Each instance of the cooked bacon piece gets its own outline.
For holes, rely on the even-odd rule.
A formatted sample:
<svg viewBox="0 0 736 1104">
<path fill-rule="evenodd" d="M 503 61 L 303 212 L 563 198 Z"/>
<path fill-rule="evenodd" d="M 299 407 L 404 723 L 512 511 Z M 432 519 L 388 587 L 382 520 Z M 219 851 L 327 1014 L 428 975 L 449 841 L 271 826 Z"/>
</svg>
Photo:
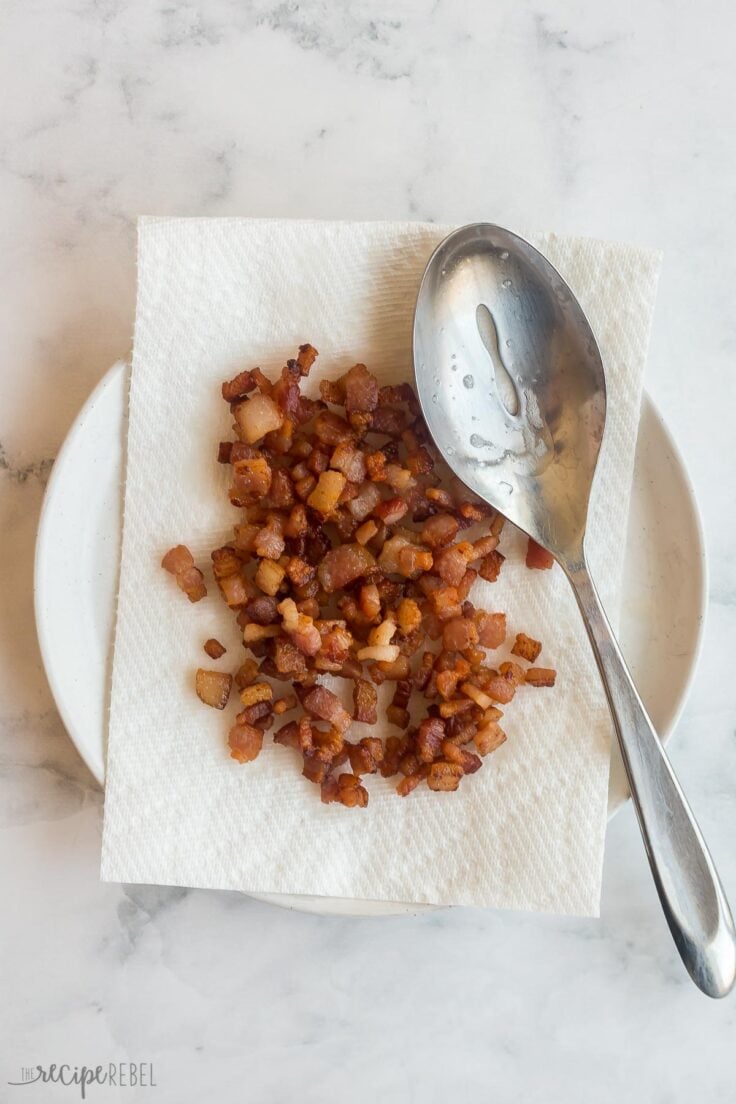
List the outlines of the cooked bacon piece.
<svg viewBox="0 0 736 1104">
<path fill-rule="evenodd" d="M 261 526 L 254 523 L 245 523 L 234 526 L 234 531 L 235 537 L 233 543 L 233 548 L 239 553 L 252 553 L 254 549 L 256 536 L 260 530 Z"/>
<path fill-rule="evenodd" d="M 195 686 L 197 695 L 204 704 L 220 710 L 224 708 L 229 699 L 232 683 L 232 676 L 226 672 L 209 671 L 199 668 L 196 673 Z"/>
<path fill-rule="evenodd" d="M 383 744 L 380 739 L 373 737 L 368 737 L 360 740 L 358 744 L 347 743 L 346 747 L 352 771 L 355 775 L 370 774 L 375 773 L 384 756 Z"/>
<path fill-rule="evenodd" d="M 272 712 L 272 703 L 267 700 L 262 700 L 246 706 L 242 711 L 238 713 L 236 719 L 237 723 L 242 724 L 258 725 L 260 728 L 262 723 Z"/>
<path fill-rule="evenodd" d="M 284 420 L 284 415 L 274 400 L 267 394 L 259 393 L 237 404 L 233 411 L 239 434 L 242 440 L 251 445 L 262 439 L 266 434 L 280 428 Z"/>
<path fill-rule="evenodd" d="M 324 783 L 328 775 L 331 768 L 331 763 L 330 759 L 325 759 L 314 753 L 308 753 L 303 755 L 303 768 L 302 773 L 309 781 L 320 785 Z"/>
<path fill-rule="evenodd" d="M 226 653 L 226 649 L 216 638 L 209 638 L 204 645 L 204 650 L 209 657 L 216 660 Z"/>
<path fill-rule="evenodd" d="M 298 556 L 295 556 L 290 558 L 286 564 L 286 573 L 293 584 L 297 586 L 303 586 L 311 581 L 314 577 L 316 573 L 316 569 Z"/>
<path fill-rule="evenodd" d="M 406 460 L 406 466 L 415 477 L 430 473 L 434 467 L 434 461 L 426 448 L 422 446 L 415 451 L 408 453 Z"/>
<path fill-rule="evenodd" d="M 222 384 L 222 396 L 225 401 L 229 403 L 235 402 L 243 398 L 256 388 L 256 383 L 252 370 L 246 370 L 239 373 L 231 380 Z"/>
<path fill-rule="evenodd" d="M 374 536 L 378 533 L 378 525 L 373 519 L 369 519 L 357 528 L 354 533 L 355 541 L 362 545 L 367 545 Z"/>
<path fill-rule="evenodd" d="M 302 703 L 307 712 L 313 716 L 329 722 L 341 733 L 345 733 L 350 726 L 352 719 L 342 705 L 338 697 L 324 686 L 317 685 L 304 696 Z"/>
<path fill-rule="evenodd" d="M 479 755 L 484 756 L 497 749 L 506 739 L 506 735 L 499 725 L 492 721 L 485 724 L 472 737 Z"/>
<path fill-rule="evenodd" d="M 484 648 L 495 649 L 505 642 L 506 635 L 506 615 L 502 613 L 490 614 L 484 611 L 475 611 L 474 618 L 478 630 L 479 642 Z"/>
<path fill-rule="evenodd" d="M 359 578 L 368 574 L 375 568 L 376 560 L 372 553 L 366 548 L 357 544 L 347 544 L 327 552 L 318 568 L 318 576 L 323 589 L 328 593 L 332 593 L 345 587 Z"/>
<path fill-rule="evenodd" d="M 442 744 L 442 753 L 446 761 L 454 763 L 460 766 L 464 774 L 472 774 L 482 767 L 482 761 L 478 756 L 471 752 L 464 750 L 450 739 L 445 739 Z"/>
<path fill-rule="evenodd" d="M 361 586 L 359 594 L 359 604 L 361 612 L 368 621 L 373 621 L 380 615 L 381 609 L 381 598 L 377 587 L 375 583 L 370 583 Z M 388 640 L 382 641 L 371 639 L 371 643 L 390 643 L 390 635 Z"/>
<path fill-rule="evenodd" d="M 396 787 L 396 791 L 400 796 L 405 797 L 420 785 L 427 777 L 430 768 L 424 763 L 413 773 L 403 777 Z"/>
<path fill-rule="evenodd" d="M 459 528 L 458 520 L 450 514 L 439 513 L 432 516 L 425 521 L 422 527 L 422 536 L 425 543 L 433 549 L 439 549 L 448 545 L 454 540 Z"/>
<path fill-rule="evenodd" d="M 345 387 L 342 379 L 336 380 L 332 380 L 322 379 L 319 384 L 320 395 L 323 401 L 336 405 L 344 405 L 345 395 Z"/>
<path fill-rule="evenodd" d="M 241 763 L 246 763 L 255 760 L 262 749 L 264 732 L 259 728 L 246 723 L 236 723 L 230 730 L 228 740 L 231 757 Z"/>
<path fill-rule="evenodd" d="M 550 687 L 555 685 L 556 677 L 556 671 L 553 669 L 549 669 L 534 667 L 530 667 L 525 674 L 525 684 L 537 687 Z"/>
<path fill-rule="evenodd" d="M 499 575 L 505 558 L 497 549 L 484 556 L 481 562 L 479 568 L 480 577 L 489 582 L 495 582 Z"/>
<path fill-rule="evenodd" d="M 248 623 L 244 625 L 243 634 L 243 640 L 244 644 L 249 646 L 272 638 L 278 636 L 280 630 L 278 626 L 274 625 L 262 626 L 255 623 Z"/>
<path fill-rule="evenodd" d="M 284 535 L 291 540 L 306 535 L 309 527 L 308 519 L 305 506 L 301 504 L 296 504 L 291 510 L 289 516 L 284 525 Z"/>
<path fill-rule="evenodd" d="M 293 599 L 287 597 L 278 606 L 278 611 L 281 615 L 283 628 L 292 640 L 294 644 L 304 655 L 313 656 L 317 654 L 322 646 L 322 638 L 312 618 L 299 611 Z"/>
<path fill-rule="evenodd" d="M 337 779 L 337 795 L 335 800 L 349 808 L 358 807 L 366 807 L 368 803 L 369 797 L 367 790 L 360 784 L 359 780 L 355 775 L 349 774 L 340 774 Z"/>
<path fill-rule="evenodd" d="M 370 660 L 386 663 L 392 663 L 399 658 L 400 650 L 398 646 L 394 645 L 371 645 L 358 650 L 357 654 L 357 658 L 364 662 Z"/>
<path fill-rule="evenodd" d="M 462 616 L 462 608 L 456 586 L 440 586 L 430 592 L 428 600 L 431 608 L 437 618 L 440 622 L 446 622 L 458 617 Z"/>
<path fill-rule="evenodd" d="M 246 708 L 260 702 L 272 702 L 273 694 L 272 688 L 269 683 L 257 682 L 243 688 L 240 693 L 241 702 Z"/>
<path fill-rule="evenodd" d="M 330 470 L 325 470 L 320 475 L 316 486 L 307 499 L 307 505 L 325 516 L 329 515 L 336 509 L 338 501 L 346 483 L 346 478 L 341 472 Z"/>
<path fill-rule="evenodd" d="M 345 389 L 345 407 L 348 414 L 356 412 L 374 412 L 378 405 L 378 382 L 363 364 L 357 364 L 342 377 Z"/>
<path fill-rule="evenodd" d="M 274 642 L 274 651 L 273 660 L 276 673 L 276 677 L 282 677 L 297 682 L 301 682 L 306 678 L 308 671 L 304 654 L 291 639 L 284 637 L 277 637 Z"/>
<path fill-rule="evenodd" d="M 396 525 L 404 516 L 408 510 L 408 505 L 406 501 L 399 497 L 395 497 L 381 502 L 375 507 L 374 514 L 382 520 L 387 525 Z"/>
<path fill-rule="evenodd" d="M 294 505 L 295 499 L 293 485 L 291 479 L 288 474 L 284 469 L 277 469 L 273 471 L 271 485 L 268 498 L 271 504 L 278 509 L 288 509 Z"/>
<path fill-rule="evenodd" d="M 481 689 L 469 681 L 463 683 L 460 688 L 463 693 L 483 710 L 485 710 L 493 707 L 493 700 Z"/>
<path fill-rule="evenodd" d="M 283 534 L 283 523 L 281 518 L 274 515 L 270 515 L 266 525 L 260 529 L 255 539 L 254 550 L 259 557 L 277 561 L 285 550 L 285 540 Z"/>
<path fill-rule="evenodd" d="M 254 681 L 258 675 L 259 669 L 257 662 L 251 658 L 247 658 L 239 668 L 234 676 L 234 682 L 238 689 L 242 689 Z"/>
<path fill-rule="evenodd" d="M 268 559 L 262 559 L 259 564 L 255 577 L 255 581 L 259 588 L 266 594 L 272 596 L 276 595 L 283 581 L 285 574 L 285 568 L 281 566 L 278 562 Z"/>
<path fill-rule="evenodd" d="M 327 452 L 322 449 L 316 448 L 312 450 L 306 461 L 306 466 L 309 471 L 318 476 L 325 472 L 329 466 L 329 456 Z"/>
<path fill-rule="evenodd" d="M 502 675 L 497 675 L 489 680 L 484 688 L 488 696 L 493 700 L 502 704 L 506 704 L 512 700 L 515 694 L 515 687 L 511 681 L 506 679 Z"/>
<path fill-rule="evenodd" d="M 460 546 L 452 545 L 436 553 L 434 559 L 434 570 L 445 583 L 456 587 L 461 583 L 467 569 L 467 558 Z"/>
<path fill-rule="evenodd" d="M 382 405 L 373 411 L 371 429 L 374 432 L 395 437 L 400 437 L 407 424 L 406 415 L 402 410 Z"/>
<path fill-rule="evenodd" d="M 185 545 L 178 545 L 167 552 L 162 560 L 162 566 L 165 570 L 174 575 L 178 586 L 187 596 L 192 604 L 202 599 L 207 593 L 202 574 L 196 567 L 191 553 Z"/>
<path fill-rule="evenodd" d="M 245 608 L 245 612 L 248 622 L 252 622 L 260 625 L 270 625 L 275 623 L 278 619 L 277 604 L 275 598 L 265 595 L 259 595 L 248 602 Z"/>
<path fill-rule="evenodd" d="M 371 683 L 361 677 L 355 680 L 353 689 L 354 719 L 360 723 L 375 724 L 377 720 L 377 691 Z"/>
<path fill-rule="evenodd" d="M 337 445 L 341 442 L 353 440 L 354 433 L 348 423 L 338 415 L 328 411 L 323 411 L 315 418 L 314 431 L 317 438 L 325 444 L 331 446 Z"/>
<path fill-rule="evenodd" d="M 240 459 L 233 464 L 233 483 L 229 492 L 230 499 L 233 504 L 239 506 L 251 505 L 256 503 L 267 495 L 271 487 L 272 473 L 267 461 L 264 457 Z"/>
<path fill-rule="evenodd" d="M 288 747 L 299 748 L 299 727 L 296 721 L 292 721 L 281 727 L 274 735 L 274 742 L 281 744 Z"/>
<path fill-rule="evenodd" d="M 525 670 L 518 664 L 512 661 L 505 661 L 499 665 L 499 674 L 508 680 L 516 687 L 522 684 L 525 680 Z"/>
<path fill-rule="evenodd" d="M 349 657 L 349 653 L 353 640 L 351 633 L 347 630 L 344 621 L 334 620 L 321 620 L 316 624 L 321 637 L 321 646 L 315 660 L 315 669 L 336 672 L 340 671 Z"/>
<path fill-rule="evenodd" d="M 523 633 L 517 633 L 514 644 L 511 650 L 512 654 L 516 655 L 526 660 L 531 663 L 534 663 L 540 655 L 542 648 L 541 642 L 534 639 Z"/>
<path fill-rule="evenodd" d="M 443 647 L 449 651 L 460 651 L 473 646 L 478 642 L 479 636 L 478 631 L 473 621 L 461 617 L 452 619 L 445 624 L 443 630 Z"/>
<path fill-rule="evenodd" d="M 273 713 L 279 716 L 286 712 L 287 712 L 296 707 L 297 703 L 297 699 L 295 695 L 288 695 L 284 697 L 277 699 L 273 702 Z"/>
<path fill-rule="evenodd" d="M 543 570 L 550 569 L 554 563 L 554 557 L 545 549 L 529 536 L 526 555 L 526 567 L 533 569 L 539 569 Z"/>
<path fill-rule="evenodd" d="M 306 343 L 299 346 L 296 362 L 302 377 L 308 376 L 310 370 L 318 355 L 318 351 L 310 344 Z"/>
<path fill-rule="evenodd" d="M 220 441 L 218 447 L 217 461 L 221 464 L 230 464 L 233 442 L 227 441 Z"/>
<path fill-rule="evenodd" d="M 361 487 L 358 492 L 347 504 L 347 509 L 355 520 L 359 522 L 363 521 L 376 507 L 381 501 L 381 493 L 378 487 L 374 483 L 366 482 Z"/>
<path fill-rule="evenodd" d="M 473 542 L 472 547 L 472 554 L 469 558 L 469 562 L 473 562 L 484 557 L 494 551 L 498 544 L 498 538 L 492 533 Z"/>
<path fill-rule="evenodd" d="M 403 598 L 399 604 L 396 615 L 399 627 L 402 633 L 407 635 L 416 631 L 422 625 L 422 613 L 416 601 L 411 598 Z"/>
<path fill-rule="evenodd" d="M 443 488 L 439 487 L 428 487 L 425 493 L 427 498 L 440 509 L 450 511 L 454 509 L 454 501 L 451 494 Z"/>
<path fill-rule="evenodd" d="M 416 750 L 418 757 L 422 762 L 431 763 L 440 752 L 442 743 L 445 736 L 445 725 L 443 719 L 436 717 L 429 717 L 422 720 L 416 734 Z"/>
<path fill-rule="evenodd" d="M 362 484 L 366 476 L 366 465 L 364 453 L 352 443 L 348 441 L 343 441 L 335 447 L 330 458 L 330 467 L 342 473 L 350 483 Z"/>
<path fill-rule="evenodd" d="M 430 764 L 427 780 L 427 784 L 430 789 L 437 792 L 447 792 L 457 790 L 464 773 L 463 769 L 459 764 L 445 761 L 440 761 Z"/>
</svg>

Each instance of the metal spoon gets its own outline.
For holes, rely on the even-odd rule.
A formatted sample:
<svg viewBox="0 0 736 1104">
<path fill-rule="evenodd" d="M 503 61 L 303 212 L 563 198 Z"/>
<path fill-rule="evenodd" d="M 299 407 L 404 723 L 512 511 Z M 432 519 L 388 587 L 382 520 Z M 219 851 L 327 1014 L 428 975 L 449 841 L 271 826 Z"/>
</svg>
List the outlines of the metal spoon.
<svg viewBox="0 0 736 1104">
<path fill-rule="evenodd" d="M 736 937 L 730 910 L 706 845 L 628 671 L 589 574 L 584 550 L 588 503 L 606 418 L 606 384 L 600 353 L 588 322 L 574 295 L 551 264 L 527 242 L 506 230 L 488 224 L 471 224 L 450 234 L 433 253 L 421 282 L 414 322 L 414 363 L 420 404 L 432 437 L 451 469 L 464 483 L 555 556 L 572 585 L 604 685 L 648 858 L 666 918 L 683 962 L 696 984 L 711 997 L 723 997 L 732 988 L 736 971 Z"/>
</svg>

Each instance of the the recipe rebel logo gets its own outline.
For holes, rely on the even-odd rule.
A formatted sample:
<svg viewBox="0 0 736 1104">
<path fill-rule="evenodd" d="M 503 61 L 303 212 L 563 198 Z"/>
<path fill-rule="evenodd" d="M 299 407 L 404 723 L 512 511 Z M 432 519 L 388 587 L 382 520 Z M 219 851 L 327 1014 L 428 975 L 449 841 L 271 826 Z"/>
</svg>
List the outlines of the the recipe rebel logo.
<svg viewBox="0 0 736 1104">
<path fill-rule="evenodd" d="M 33 1084 L 56 1084 L 77 1088 L 81 1099 L 87 1100 L 87 1090 L 93 1086 L 109 1086 L 117 1088 L 134 1088 L 139 1089 L 156 1088 L 153 1062 L 111 1062 L 106 1064 L 93 1066 L 52 1063 L 46 1066 L 40 1064 L 21 1067 L 19 1079 L 8 1080 L 7 1085 L 21 1087 Z"/>
</svg>

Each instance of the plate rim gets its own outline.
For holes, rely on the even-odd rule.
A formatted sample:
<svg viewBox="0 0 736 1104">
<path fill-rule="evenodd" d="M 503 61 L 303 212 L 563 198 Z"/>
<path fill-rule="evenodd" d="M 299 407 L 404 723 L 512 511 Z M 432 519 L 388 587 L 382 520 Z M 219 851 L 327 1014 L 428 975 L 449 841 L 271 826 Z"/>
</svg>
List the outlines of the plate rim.
<svg viewBox="0 0 736 1104">
<path fill-rule="evenodd" d="M 37 527 L 34 552 L 33 585 L 34 620 L 44 671 L 55 706 L 61 718 L 69 738 L 100 788 L 104 790 L 105 782 L 76 739 L 74 723 L 55 675 L 43 609 L 42 567 L 48 540 L 47 532 L 57 492 L 63 480 L 66 459 L 83 433 L 89 415 L 110 386 L 118 382 L 118 377 L 129 370 L 129 362 L 123 359 L 115 362 L 104 374 L 88 396 L 75 417 L 56 456 L 45 490 Z M 689 698 L 702 656 L 708 611 L 709 573 L 708 552 L 702 515 L 695 489 L 684 456 L 658 406 L 646 388 L 642 393 L 641 409 L 648 405 L 669 448 L 686 490 L 697 542 L 697 560 L 700 572 L 698 622 L 695 630 L 691 662 L 683 684 L 680 700 L 665 730 L 659 733 L 662 743 L 666 746 L 678 725 Z M 298 896 L 251 892 L 246 894 L 257 900 L 310 913 L 324 913 L 317 903 L 321 899 L 308 897 L 300 904 L 294 903 Z M 391 902 L 391 911 L 379 915 L 409 914 L 444 907 L 419 903 Z M 631 800 L 629 795 L 607 811 L 608 823 Z M 363 911 L 358 907 L 342 915 L 375 917 L 376 913 Z M 354 902 L 360 906 L 368 902 Z"/>
</svg>

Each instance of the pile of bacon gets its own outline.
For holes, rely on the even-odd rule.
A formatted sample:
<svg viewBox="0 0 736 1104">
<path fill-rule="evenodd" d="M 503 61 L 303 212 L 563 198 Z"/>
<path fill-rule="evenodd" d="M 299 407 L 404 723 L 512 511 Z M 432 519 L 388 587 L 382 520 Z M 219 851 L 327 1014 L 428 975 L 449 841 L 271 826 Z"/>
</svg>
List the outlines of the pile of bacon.
<svg viewBox="0 0 736 1104">
<path fill-rule="evenodd" d="M 196 693 L 205 704 L 223 710 L 235 684 L 242 706 L 228 735 L 231 756 L 243 764 L 257 758 L 265 734 L 282 715 L 298 707 L 300 714 L 277 729 L 274 741 L 301 752 L 304 776 L 321 787 L 322 802 L 365 807 L 369 794 L 360 781 L 365 774 L 402 775 L 396 791 L 404 797 L 424 781 L 434 791 L 456 790 L 462 777 L 481 768 L 482 758 L 503 744 L 502 711 L 521 686 L 553 686 L 555 671 L 535 666 L 542 644 L 520 633 L 510 652 L 517 658 L 492 666 L 486 654 L 506 642 L 506 614 L 476 608 L 469 596 L 476 577 L 495 582 L 505 560 L 497 547 L 504 519 L 464 491 L 452 493 L 441 483 L 414 392 L 408 384 L 381 387 L 365 366 L 358 363 L 337 381 L 321 380 L 319 401 L 302 396 L 299 382 L 308 375 L 318 352 L 305 344 L 272 384 L 258 368 L 244 371 L 221 387 L 234 419 L 235 440 L 220 443 L 218 460 L 231 468 L 230 502 L 242 512 L 231 542 L 211 553 L 213 574 L 225 603 L 235 611 L 249 655 L 235 673 L 201 669 L 196 674 Z M 166 554 L 162 563 L 193 603 L 206 595 L 205 581 L 186 546 L 179 545 Z M 394 687 L 384 718 L 395 734 L 349 740 L 352 722 L 378 724 L 378 687 L 386 681 Z M 325 673 L 352 681 L 353 714 L 319 678 Z M 551 556 L 530 541 L 526 564 L 539 568 L 551 567 Z M 204 650 L 216 660 L 226 651 L 217 640 L 209 639 Z M 413 726 L 412 705 L 424 698 L 423 718 Z M 485 535 L 463 540 L 464 531 L 483 525 Z M 290 683 L 290 691 L 277 698 L 272 684 Z"/>
</svg>

